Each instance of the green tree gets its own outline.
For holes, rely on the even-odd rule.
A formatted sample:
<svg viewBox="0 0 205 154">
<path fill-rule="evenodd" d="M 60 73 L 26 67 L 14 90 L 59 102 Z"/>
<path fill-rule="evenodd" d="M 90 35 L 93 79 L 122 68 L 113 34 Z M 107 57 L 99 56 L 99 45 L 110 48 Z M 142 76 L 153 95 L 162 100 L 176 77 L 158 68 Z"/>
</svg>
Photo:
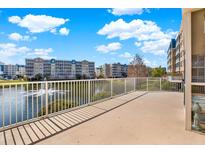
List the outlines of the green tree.
<svg viewBox="0 0 205 154">
<path fill-rule="evenodd" d="M 153 78 L 154 77 L 160 77 L 164 76 L 166 72 L 165 71 L 160 65 L 158 68 L 153 68 L 151 72 Z"/>
<path fill-rule="evenodd" d="M 76 74 L 76 79 L 81 79 L 83 77 L 79 74 Z"/>
<path fill-rule="evenodd" d="M 98 77 L 99 79 L 104 78 L 104 77 L 101 73 Z"/>
<path fill-rule="evenodd" d="M 41 81 L 43 79 L 43 75 L 39 73 L 40 74 L 36 74 L 35 77 L 35 78 L 37 81 Z"/>
<path fill-rule="evenodd" d="M 50 75 L 49 74 L 45 74 L 43 78 L 45 79 L 43 80 L 47 79 L 45 80 L 50 80 Z"/>
</svg>

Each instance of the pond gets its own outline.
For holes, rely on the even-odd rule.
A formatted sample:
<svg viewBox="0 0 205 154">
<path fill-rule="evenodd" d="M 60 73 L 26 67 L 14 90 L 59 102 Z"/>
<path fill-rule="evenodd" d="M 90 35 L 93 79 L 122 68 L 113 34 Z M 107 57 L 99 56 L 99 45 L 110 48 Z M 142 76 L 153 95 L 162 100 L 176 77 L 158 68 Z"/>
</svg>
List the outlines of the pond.
<svg viewBox="0 0 205 154">
<path fill-rule="evenodd" d="M 46 97 L 45 84 L 40 84 L 37 86 L 23 86 L 22 85 L 16 86 L 12 86 L 8 87 L 0 88 L 0 127 L 5 126 L 37 117 L 45 115 Z M 85 104 L 86 104 L 90 101 L 95 101 L 106 97 L 110 97 L 110 87 L 108 82 L 103 83 L 92 83 L 90 86 L 90 93 L 88 89 L 89 88 L 87 83 L 69 84 L 61 83 L 53 85 L 51 83 L 48 87 L 47 97 L 48 101 L 48 113 L 51 113 L 66 109 L 71 108 Z"/>
</svg>

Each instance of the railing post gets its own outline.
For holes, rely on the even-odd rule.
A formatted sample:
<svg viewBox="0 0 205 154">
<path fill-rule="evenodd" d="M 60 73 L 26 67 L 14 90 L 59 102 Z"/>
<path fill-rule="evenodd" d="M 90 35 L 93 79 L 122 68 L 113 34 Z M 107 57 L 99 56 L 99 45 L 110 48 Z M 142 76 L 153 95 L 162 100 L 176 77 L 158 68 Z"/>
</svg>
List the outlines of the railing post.
<svg viewBox="0 0 205 154">
<path fill-rule="evenodd" d="M 134 92 L 136 89 L 136 79 L 134 77 Z"/>
<path fill-rule="evenodd" d="M 45 95 L 46 99 L 46 108 L 45 106 L 46 109 L 46 113 L 45 113 L 47 117 L 48 113 L 48 83 L 49 82 L 45 81 L 45 91 L 46 97 Z"/>
<path fill-rule="evenodd" d="M 113 95 L 113 79 L 111 79 L 111 98 Z"/>
<path fill-rule="evenodd" d="M 89 79 L 88 84 L 88 103 L 90 103 L 91 99 L 90 101 L 91 96 L 90 98 L 91 95 L 91 91 L 90 93 L 91 87 L 91 83 Z"/>
<path fill-rule="evenodd" d="M 124 85 L 125 83 L 124 88 L 124 92 L 126 93 L 127 92 L 126 85 L 126 79 L 124 79 Z"/>
<path fill-rule="evenodd" d="M 5 123 L 5 117 L 4 119 L 5 113 L 4 109 L 5 109 L 4 105 L 5 101 L 4 103 L 5 99 L 4 86 L 3 84 L 2 89 L 3 87 L 2 92 L 2 100 L 3 98 L 2 105 L 2 125 L 4 129 Z"/>
<path fill-rule="evenodd" d="M 161 90 L 161 77 L 160 79 L 160 92 Z"/>
<path fill-rule="evenodd" d="M 149 89 L 148 85 L 149 87 L 148 80 L 148 76 L 147 78 L 147 92 Z"/>
</svg>

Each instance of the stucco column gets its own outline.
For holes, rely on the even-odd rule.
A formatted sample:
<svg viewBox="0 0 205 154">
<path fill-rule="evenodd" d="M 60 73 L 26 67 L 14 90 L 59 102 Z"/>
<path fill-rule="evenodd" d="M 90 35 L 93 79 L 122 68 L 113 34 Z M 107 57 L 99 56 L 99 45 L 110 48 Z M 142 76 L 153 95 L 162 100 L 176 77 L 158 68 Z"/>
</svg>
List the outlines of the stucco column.
<svg viewBox="0 0 205 154">
<path fill-rule="evenodd" d="M 187 13 L 183 14 L 183 22 L 184 34 L 185 52 L 185 126 L 186 130 L 191 130 L 192 120 L 191 122 L 191 117 L 192 99 L 191 86 L 191 82 L 192 76 L 191 78 L 192 64 L 191 60 L 192 52 L 191 47 L 192 43 L 191 38 L 191 12 L 185 12 Z"/>
</svg>

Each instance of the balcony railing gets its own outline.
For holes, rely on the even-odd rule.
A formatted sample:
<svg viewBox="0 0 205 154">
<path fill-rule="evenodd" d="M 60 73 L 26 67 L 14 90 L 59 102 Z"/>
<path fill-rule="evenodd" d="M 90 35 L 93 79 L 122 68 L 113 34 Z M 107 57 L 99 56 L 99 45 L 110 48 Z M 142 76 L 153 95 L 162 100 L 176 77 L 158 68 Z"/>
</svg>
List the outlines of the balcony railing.
<svg viewBox="0 0 205 154">
<path fill-rule="evenodd" d="M 128 78 L 106 79 L 80 80 L 52 81 L 30 82 L 8 83 L 0 83 L 0 130 L 15 126 L 20 124 L 29 122 L 44 117 L 55 114 L 59 112 L 75 109 L 93 103 L 131 92 L 138 91 L 174 91 L 183 92 L 183 86 L 181 82 L 171 82 L 166 79 L 158 78 L 149 78 L 143 77 L 141 78 Z"/>
</svg>

